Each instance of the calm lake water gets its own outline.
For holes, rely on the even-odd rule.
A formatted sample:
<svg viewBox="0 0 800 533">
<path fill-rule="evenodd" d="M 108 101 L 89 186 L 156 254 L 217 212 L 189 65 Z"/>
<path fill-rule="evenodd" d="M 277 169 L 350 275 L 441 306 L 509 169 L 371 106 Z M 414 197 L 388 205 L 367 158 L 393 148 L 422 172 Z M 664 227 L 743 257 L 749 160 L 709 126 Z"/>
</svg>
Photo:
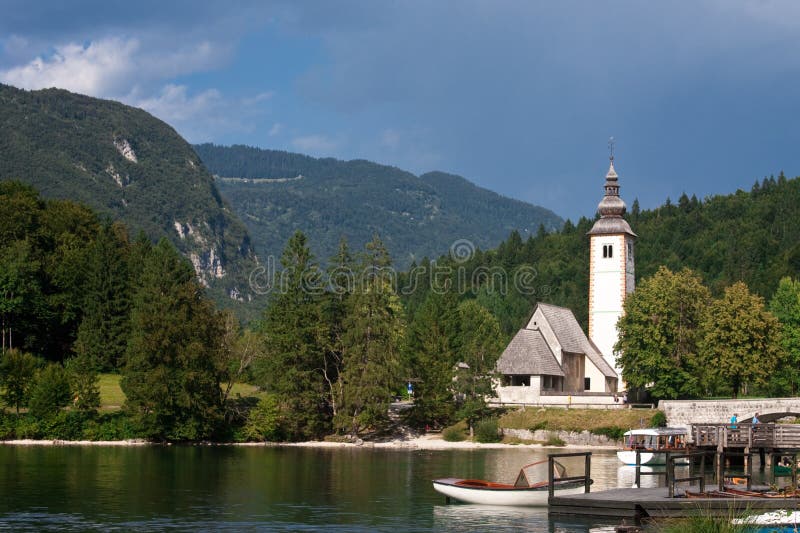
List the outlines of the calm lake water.
<svg viewBox="0 0 800 533">
<path fill-rule="evenodd" d="M 549 519 L 546 509 L 488 508 L 480 506 L 444 505 L 444 498 L 432 489 L 431 479 L 451 476 L 513 481 L 520 466 L 566 450 L 556 449 L 450 450 L 446 451 L 237 447 L 104 447 L 0 446 L 0 530 L 27 531 L 55 530 L 64 531 L 196 531 L 217 530 L 240 531 L 529 531 L 585 531 L 604 522 Z M 634 468 L 621 466 L 612 451 L 602 451 L 592 454 L 593 490 L 633 484 Z M 582 458 L 564 460 L 569 472 L 582 473 Z M 644 480 L 643 486 L 656 484 L 656 477 Z M 597 531 L 614 531 L 607 527 Z"/>
</svg>

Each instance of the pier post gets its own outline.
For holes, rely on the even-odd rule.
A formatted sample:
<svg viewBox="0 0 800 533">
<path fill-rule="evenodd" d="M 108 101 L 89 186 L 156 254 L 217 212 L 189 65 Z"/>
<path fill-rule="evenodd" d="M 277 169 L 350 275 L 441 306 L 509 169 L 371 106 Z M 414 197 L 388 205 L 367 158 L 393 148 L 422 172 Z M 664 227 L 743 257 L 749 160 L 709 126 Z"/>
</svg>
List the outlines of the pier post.
<svg viewBox="0 0 800 533">
<path fill-rule="evenodd" d="M 723 452 L 718 449 L 715 455 L 715 473 L 717 481 L 718 487 L 720 491 L 724 490 L 724 479 L 723 475 L 724 469 L 724 462 L 725 460 Z"/>
</svg>

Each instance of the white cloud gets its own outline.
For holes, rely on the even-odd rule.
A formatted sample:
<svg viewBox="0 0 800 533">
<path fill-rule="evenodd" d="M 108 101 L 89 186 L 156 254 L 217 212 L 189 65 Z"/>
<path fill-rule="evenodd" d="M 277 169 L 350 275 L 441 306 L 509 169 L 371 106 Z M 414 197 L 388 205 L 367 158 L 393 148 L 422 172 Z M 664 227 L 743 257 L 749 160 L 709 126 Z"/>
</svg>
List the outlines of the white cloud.
<svg viewBox="0 0 800 533">
<path fill-rule="evenodd" d="M 268 133 L 268 135 L 272 137 L 277 135 L 280 134 L 283 129 L 283 125 L 280 123 L 274 123 L 270 129 Z"/>
<path fill-rule="evenodd" d="M 48 57 L 39 56 L 28 63 L 0 72 L 0 80 L 9 84 L 28 89 L 36 89 L 56 87 L 94 96 L 112 96 L 124 88 L 125 84 L 133 80 L 136 74 L 136 64 L 134 57 L 140 45 L 136 39 L 126 40 L 111 38 L 83 45 L 71 43 L 55 47 L 54 52 Z"/>
<path fill-rule="evenodd" d="M 330 155 L 338 149 L 341 143 L 326 136 L 318 134 L 312 134 L 312 135 L 296 137 L 291 142 L 294 148 L 304 153 L 315 155 Z"/>
<path fill-rule="evenodd" d="M 173 50 L 164 50 L 157 47 L 147 48 L 140 39 L 110 37 L 92 41 L 87 44 L 72 42 L 55 46 L 53 52 L 0 72 L 0 80 L 15 86 L 28 89 L 37 89 L 55 87 L 93 96 L 119 99 L 143 90 L 150 91 L 167 80 L 179 75 L 207 70 L 221 62 L 230 52 L 229 47 L 203 41 Z M 256 98 L 262 99 L 270 93 L 263 93 Z M 10 41 L 12 47 L 17 41 Z"/>
<path fill-rule="evenodd" d="M 187 95 L 187 86 L 167 84 L 158 96 L 145 99 L 136 102 L 137 106 L 142 108 L 164 120 L 171 123 L 184 121 L 203 113 L 208 113 L 211 109 L 220 107 L 223 103 L 222 94 L 215 89 L 209 89 L 191 97 Z"/>
</svg>

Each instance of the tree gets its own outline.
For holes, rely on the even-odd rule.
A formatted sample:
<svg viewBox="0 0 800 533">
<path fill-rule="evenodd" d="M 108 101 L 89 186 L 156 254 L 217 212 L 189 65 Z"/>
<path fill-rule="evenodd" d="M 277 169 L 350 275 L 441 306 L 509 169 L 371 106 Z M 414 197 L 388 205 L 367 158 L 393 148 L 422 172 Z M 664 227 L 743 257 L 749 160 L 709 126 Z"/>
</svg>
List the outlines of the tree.
<svg viewBox="0 0 800 533">
<path fill-rule="evenodd" d="M 347 308 L 348 312 L 344 322 L 343 353 L 343 369 L 340 375 L 342 396 L 339 402 L 340 408 L 334 421 L 336 427 L 354 437 L 367 428 L 377 429 L 387 421 L 389 404 L 394 393 L 402 383 L 397 377 L 400 367 L 399 345 L 403 336 L 402 308 L 395 292 L 394 275 L 389 254 L 377 235 L 366 246 L 366 252 L 362 255 L 354 294 L 349 299 Z"/>
<path fill-rule="evenodd" d="M 162 239 L 150 252 L 142 263 L 138 288 L 134 297 L 131 318 L 131 336 L 127 348 L 121 386 L 126 395 L 125 408 L 147 436 L 175 440 L 195 440 L 207 437 L 215 430 L 222 414 L 221 383 L 226 373 L 221 344 L 223 329 L 221 318 L 203 294 L 202 288 L 196 280 L 191 265 L 183 259 L 166 239 Z"/>
<path fill-rule="evenodd" d="M 35 260 L 31 251 L 31 244 L 26 240 L 18 240 L 0 248 L 0 328 L 2 332 L 2 352 L 14 348 L 16 334 L 16 345 L 23 346 L 21 331 L 26 329 L 22 323 L 23 317 L 38 314 L 41 306 L 41 290 L 37 272 L 39 268 L 39 262 Z"/>
<path fill-rule="evenodd" d="M 65 367 L 70 387 L 72 398 L 73 408 L 85 412 L 94 412 L 100 405 L 100 393 L 98 385 L 98 376 L 94 362 L 85 355 L 79 355 L 65 360 Z"/>
<path fill-rule="evenodd" d="M 499 322 L 475 300 L 468 300 L 457 306 L 461 326 L 459 359 L 454 384 L 458 407 L 457 416 L 461 419 L 466 419 L 471 431 L 475 423 L 487 414 L 486 399 L 494 395 L 495 364 L 504 347 Z"/>
<path fill-rule="evenodd" d="M 662 266 L 655 275 L 640 282 L 636 290 L 625 299 L 624 314 L 618 321 L 619 339 L 615 346 L 624 381 L 631 387 L 640 388 L 651 387 L 652 394 L 659 398 L 672 398 L 696 396 L 701 391 L 698 373 L 698 343 L 701 333 L 700 327 L 704 311 L 710 298 L 710 293 L 697 274 L 686 268 L 676 273 Z"/>
<path fill-rule="evenodd" d="M 312 256 L 305 235 L 298 231 L 288 241 L 281 258 L 283 269 L 278 290 L 267 307 L 261 327 L 265 339 L 267 356 L 259 366 L 256 378 L 277 400 L 280 414 L 280 426 L 284 438 L 291 440 L 318 438 L 330 431 L 331 413 L 327 388 L 324 377 L 325 359 L 328 338 L 321 311 L 321 273 Z"/>
<path fill-rule="evenodd" d="M 780 324 L 776 318 L 765 309 L 763 298 L 752 294 L 744 282 L 738 282 L 726 289 L 722 297 L 713 301 L 706 310 L 702 323 L 703 336 L 699 344 L 703 366 L 711 392 L 717 393 L 730 391 L 735 397 L 750 384 L 763 387 L 776 368 L 781 356 Z"/>
<path fill-rule="evenodd" d="M 780 371 L 774 373 L 772 378 L 773 392 L 780 395 L 787 395 L 796 396 L 800 382 L 800 281 L 785 276 L 780 281 L 777 289 L 769 305 L 770 310 L 780 322 L 782 330 L 781 339 L 785 358 L 780 367 Z"/>
<path fill-rule="evenodd" d="M 58 413 L 60 409 L 68 405 L 70 401 L 70 387 L 67 375 L 62 365 L 58 363 L 50 363 L 38 372 L 30 392 L 29 411 L 36 418 L 48 418 Z"/>
<path fill-rule="evenodd" d="M 127 258 L 128 246 L 124 232 L 110 223 L 105 223 L 101 228 L 95 240 L 90 248 L 86 275 L 87 279 L 84 289 L 84 316 L 78 328 L 75 349 L 80 354 L 85 354 L 98 370 L 114 370 L 121 364 L 125 351 L 129 334 L 130 294 Z"/>
<path fill-rule="evenodd" d="M 409 376 L 415 379 L 414 388 L 414 404 L 410 414 L 412 423 L 421 426 L 441 426 L 449 424 L 453 419 L 455 408 L 453 385 L 454 369 L 458 359 L 458 341 L 459 327 L 458 302 L 455 294 L 450 291 L 444 293 L 430 292 L 408 325 L 405 348 Z"/>
<path fill-rule="evenodd" d="M 14 349 L 10 349 L 0 356 L 0 384 L 3 388 L 2 397 L 7 404 L 15 407 L 18 416 L 20 408 L 27 405 L 30 389 L 33 384 L 37 368 L 39 364 L 36 358 L 30 354 Z"/>
</svg>

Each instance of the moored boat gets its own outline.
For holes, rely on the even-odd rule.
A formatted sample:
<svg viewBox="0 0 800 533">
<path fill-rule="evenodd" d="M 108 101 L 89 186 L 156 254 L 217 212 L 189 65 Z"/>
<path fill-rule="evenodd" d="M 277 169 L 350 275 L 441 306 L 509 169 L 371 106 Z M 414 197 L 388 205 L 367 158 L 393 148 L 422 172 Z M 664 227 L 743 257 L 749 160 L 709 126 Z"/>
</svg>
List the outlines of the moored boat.
<svg viewBox="0 0 800 533">
<path fill-rule="evenodd" d="M 474 479 L 446 478 L 433 480 L 434 489 L 447 497 L 466 503 L 503 506 L 548 506 L 549 488 L 547 477 L 548 459 L 523 466 L 514 483 L 510 484 Z M 565 467 L 554 460 L 554 476 L 553 486 L 554 494 L 561 495 L 584 493 L 586 483 L 582 480 L 561 480 L 565 475 Z"/>
<path fill-rule="evenodd" d="M 661 465 L 666 464 L 667 454 L 681 454 L 686 452 L 687 430 L 683 428 L 676 428 L 664 427 L 662 428 L 651 428 L 630 430 L 624 433 L 623 449 L 617 451 L 617 456 L 624 464 L 635 465 L 638 452 L 641 465 Z M 688 459 L 680 459 L 680 463 L 684 464 L 688 463 Z"/>
</svg>

